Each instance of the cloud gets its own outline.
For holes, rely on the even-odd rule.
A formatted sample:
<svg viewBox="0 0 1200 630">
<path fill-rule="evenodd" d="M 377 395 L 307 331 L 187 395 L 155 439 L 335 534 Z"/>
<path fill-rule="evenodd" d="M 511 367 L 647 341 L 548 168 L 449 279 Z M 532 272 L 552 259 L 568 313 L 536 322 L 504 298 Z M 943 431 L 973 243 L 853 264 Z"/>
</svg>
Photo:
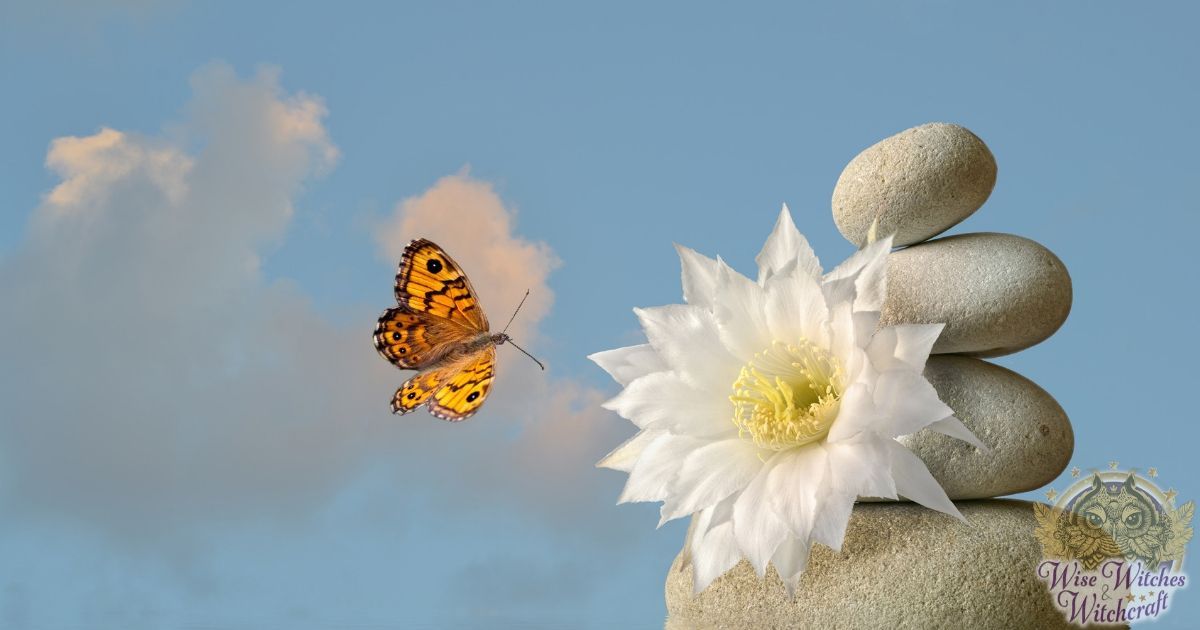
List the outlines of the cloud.
<svg viewBox="0 0 1200 630">
<path fill-rule="evenodd" d="M 365 475 L 386 475 L 365 504 L 397 506 L 377 532 L 384 549 L 402 529 L 423 532 L 447 522 L 525 545 L 442 559 L 441 573 L 457 580 L 481 568 L 506 589 L 482 588 L 471 594 L 476 609 L 508 611 L 530 602 L 511 595 L 554 601 L 556 611 L 589 597 L 587 583 L 628 557 L 613 553 L 632 531 L 644 531 L 646 520 L 613 506 L 620 480 L 592 464 L 631 431 L 598 406 L 602 394 L 568 375 L 542 371 L 511 348 L 500 348 L 497 387 L 482 411 L 468 423 L 447 424 L 423 413 L 394 418 L 387 409 L 393 390 L 412 373 L 398 371 L 377 356 L 369 340 L 377 314 L 391 304 L 391 286 L 380 286 L 378 304 L 350 306 L 352 323 L 344 328 L 322 317 L 294 281 L 264 277 L 259 259 L 283 239 L 305 186 L 334 166 L 339 155 L 324 126 L 327 109 L 317 96 L 284 93 L 273 70 L 240 80 L 227 65 L 202 68 L 192 78 L 193 97 L 181 120 L 154 135 L 104 128 L 93 134 L 52 141 L 45 163 L 60 179 L 33 213 L 25 239 L 14 253 L 0 262 L 0 289 L 7 298 L 0 320 L 0 509 L 6 514 L 0 530 L 43 545 L 63 531 L 79 532 L 56 546 L 67 550 L 100 539 L 131 578 L 156 584 L 168 601 L 188 601 L 190 589 L 220 591 L 219 567 L 203 562 L 234 532 L 268 523 L 274 544 L 308 545 L 292 523 L 327 512 Z M 443 177 L 424 192 L 400 202 L 376 230 L 382 265 L 394 266 L 406 242 L 421 235 L 442 244 L 468 271 L 495 328 L 501 327 L 527 288 L 532 293 L 510 332 L 532 351 L 539 347 L 538 327 L 555 300 L 548 281 L 559 260 L 548 245 L 518 236 L 515 211 L 491 186 L 464 173 Z M 58 619 L 47 606 L 65 577 L 56 573 L 42 583 L 10 582 L 9 598 L 32 619 Z M 130 553 L 165 561 L 181 578 L 178 592 L 161 583 L 161 568 L 142 570 Z M 118 596 L 102 602 L 106 609 L 136 616 L 140 609 Z M 369 510 L 361 513 L 363 525 L 380 520 Z M 515 561 L 533 548 L 542 557 Z M 283 530 L 301 538 L 286 544 Z"/>
<path fill-rule="evenodd" d="M 516 351 L 502 346 L 498 351 L 497 387 L 471 426 L 459 429 L 466 444 L 457 444 L 459 462 L 443 480 L 447 491 L 433 497 L 445 510 L 465 511 L 494 509 L 496 502 L 514 502 L 544 523 L 571 526 L 579 536 L 609 539 L 621 530 L 617 527 L 596 527 L 590 521 L 601 521 L 600 510 L 610 510 L 615 499 L 614 479 L 591 465 L 629 432 L 621 422 L 598 406 L 604 397 L 598 390 L 555 372 L 552 362 L 545 373 Z M 382 257 L 394 264 L 412 238 L 425 237 L 438 243 L 466 270 L 494 329 L 503 326 L 527 288 L 531 293 L 509 332 L 527 348 L 537 349 L 537 324 L 549 313 L 554 295 L 547 281 L 559 261 L 548 245 L 523 240 L 513 229 L 517 211 L 504 203 L 491 184 L 470 177 L 465 171 L 439 179 L 426 192 L 400 202 L 375 233 Z M 398 384 L 409 373 L 397 374 Z M 422 413 L 413 422 L 427 421 Z"/>
<path fill-rule="evenodd" d="M 364 362 L 364 333 L 337 329 L 319 318 L 294 284 L 266 281 L 257 267 L 261 250 L 281 237 L 293 213 L 292 200 L 312 176 L 331 166 L 338 154 L 323 128 L 324 107 L 316 97 L 284 94 L 271 71 L 241 82 L 227 66 L 213 65 L 193 76 L 194 101 L 173 135 L 151 138 L 105 128 L 90 136 L 60 138 L 51 143 L 46 164 L 62 178 L 35 211 L 25 243 L 0 266 L 0 286 L 14 299 L 0 314 L 0 345 L 6 349 L 0 380 L 0 497 L 8 514 L 60 515 L 81 519 L 115 537 L 144 542 L 185 531 L 212 516 L 267 511 L 321 497 L 336 485 L 362 450 L 370 379 L 383 376 Z"/>
<path fill-rule="evenodd" d="M 538 322 L 548 313 L 553 301 L 553 293 L 547 283 L 549 275 L 558 264 L 558 259 L 546 244 L 529 242 L 514 234 L 512 224 L 517 212 L 505 206 L 490 184 L 469 177 L 464 169 L 462 173 L 442 178 L 421 195 L 404 200 L 378 231 L 377 238 L 382 253 L 388 260 L 397 261 L 408 242 L 419 236 L 436 242 L 467 270 L 492 325 L 502 327 L 528 288 L 531 293 L 510 331 L 516 339 L 528 338 Z"/>
</svg>

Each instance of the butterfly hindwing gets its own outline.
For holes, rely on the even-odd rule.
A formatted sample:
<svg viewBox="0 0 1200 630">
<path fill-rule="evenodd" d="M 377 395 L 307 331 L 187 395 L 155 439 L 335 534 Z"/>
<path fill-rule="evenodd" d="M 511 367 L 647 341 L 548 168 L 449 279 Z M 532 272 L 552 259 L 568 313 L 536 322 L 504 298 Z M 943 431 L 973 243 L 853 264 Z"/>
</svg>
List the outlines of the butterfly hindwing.
<svg viewBox="0 0 1200 630">
<path fill-rule="evenodd" d="M 475 332 L 484 332 L 488 330 L 488 321 L 479 304 L 473 287 L 460 266 L 450 258 L 442 248 L 427 239 L 418 239 L 411 242 L 404 251 L 396 278 L 395 292 L 398 303 L 411 312 L 428 314 L 434 317 L 449 320 Z"/>
<path fill-rule="evenodd" d="M 393 397 L 392 408 L 393 413 L 404 415 L 416 409 L 425 404 L 441 383 L 449 377 L 449 371 L 445 369 L 435 369 L 414 375 L 398 389 Z"/>
<path fill-rule="evenodd" d="M 455 422 L 464 420 L 475 414 L 482 405 L 488 395 L 495 376 L 496 347 L 488 345 L 456 366 L 447 380 L 443 381 L 427 402 L 431 414 L 444 420 Z"/>
</svg>

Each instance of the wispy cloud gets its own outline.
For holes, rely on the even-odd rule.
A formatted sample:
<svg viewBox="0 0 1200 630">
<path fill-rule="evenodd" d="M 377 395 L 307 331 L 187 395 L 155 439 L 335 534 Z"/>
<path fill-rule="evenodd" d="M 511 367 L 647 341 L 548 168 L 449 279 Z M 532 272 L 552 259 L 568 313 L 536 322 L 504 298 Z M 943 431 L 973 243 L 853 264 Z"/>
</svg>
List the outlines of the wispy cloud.
<svg viewBox="0 0 1200 630">
<path fill-rule="evenodd" d="M 0 505 L 8 531 L 33 521 L 87 534 L 82 540 L 105 540 L 118 555 L 134 551 L 187 571 L 215 544 L 211 533 L 278 518 L 293 520 L 326 511 L 364 470 L 390 469 L 396 481 L 368 503 L 416 506 L 403 519 L 491 523 L 537 537 L 539 549 L 559 551 L 525 563 L 509 561 L 519 549 L 445 560 L 507 574 L 493 579 L 531 597 L 587 597 L 587 587 L 547 588 L 579 565 L 578 556 L 611 546 L 631 520 L 625 511 L 612 518 L 617 479 L 591 466 L 627 429 L 599 408 L 600 392 L 565 375 L 542 371 L 510 348 L 502 348 L 497 389 L 481 413 L 465 425 L 451 425 L 420 413 L 398 419 L 387 412 L 392 391 L 408 376 L 381 361 L 369 342 L 375 316 L 391 301 L 391 286 L 381 286 L 379 305 L 362 311 L 349 329 L 322 318 L 295 282 L 264 278 L 259 259 L 284 237 L 303 187 L 336 164 L 339 154 L 324 125 L 326 108 L 318 96 L 285 93 L 274 70 L 244 80 L 220 63 L 202 69 L 192 78 L 193 97 L 181 120 L 157 135 L 103 128 L 91 135 L 55 139 L 45 163 L 60 179 L 35 211 L 20 249 L 0 262 L 0 288 L 9 299 L 0 311 Z M 376 245 L 390 267 L 410 238 L 421 236 L 440 242 L 468 270 L 495 327 L 502 325 L 526 289 L 533 292 L 510 332 L 536 350 L 539 325 L 554 304 L 548 278 L 559 261 L 549 246 L 517 235 L 514 211 L 489 184 L 462 173 L 443 178 L 422 193 L 399 203 L 377 230 Z M 488 609 L 512 608 L 506 590 L 482 589 L 472 595 L 475 605 Z M 22 582 L 14 607 L 49 599 L 33 585 Z M 135 615 L 124 603 L 106 604 Z"/>
<path fill-rule="evenodd" d="M 331 166 L 337 155 L 323 128 L 324 107 L 316 97 L 284 94 L 270 71 L 243 82 L 225 65 L 203 68 L 193 79 L 195 97 L 187 116 L 171 136 L 147 137 L 105 128 L 90 136 L 61 138 L 52 142 L 46 164 L 62 178 L 35 212 L 25 244 L 0 267 L 0 284 L 13 299 L 0 314 L 0 343 L 5 349 L 0 391 L 6 410 L 0 417 L 5 514 L 48 514 L 80 519 L 116 537 L 141 543 L 179 534 L 215 515 L 251 513 L 314 499 L 336 485 L 361 448 L 372 371 L 363 361 L 361 331 L 341 331 L 316 317 L 305 296 L 289 283 L 265 281 L 258 269 L 259 251 L 282 236 L 292 214 L 292 200 L 311 175 Z"/>
</svg>

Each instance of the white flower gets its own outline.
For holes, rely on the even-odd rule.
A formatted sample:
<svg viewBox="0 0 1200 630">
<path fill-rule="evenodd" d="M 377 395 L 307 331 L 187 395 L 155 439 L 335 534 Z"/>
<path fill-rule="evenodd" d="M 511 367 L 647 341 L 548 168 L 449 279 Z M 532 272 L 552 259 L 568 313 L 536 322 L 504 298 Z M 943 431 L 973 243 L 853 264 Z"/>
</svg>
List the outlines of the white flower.
<svg viewBox="0 0 1200 630">
<path fill-rule="evenodd" d="M 724 263 L 679 246 L 685 304 L 635 310 L 650 343 L 597 353 L 589 357 L 625 387 L 606 407 L 632 421 L 641 430 L 598 464 L 630 473 L 619 502 L 663 501 L 660 524 L 687 515 L 695 515 L 689 543 L 698 593 L 745 556 L 761 577 L 770 561 L 793 593 L 815 540 L 839 551 L 855 497 L 908 498 L 930 508 L 963 518 L 921 461 L 894 438 L 929 428 L 984 447 L 958 420 L 923 376 L 924 363 L 943 325 L 901 325 L 878 329 L 891 237 L 872 243 L 823 276 L 820 264 L 785 207 L 758 258 L 758 282 L 742 276 Z"/>
</svg>

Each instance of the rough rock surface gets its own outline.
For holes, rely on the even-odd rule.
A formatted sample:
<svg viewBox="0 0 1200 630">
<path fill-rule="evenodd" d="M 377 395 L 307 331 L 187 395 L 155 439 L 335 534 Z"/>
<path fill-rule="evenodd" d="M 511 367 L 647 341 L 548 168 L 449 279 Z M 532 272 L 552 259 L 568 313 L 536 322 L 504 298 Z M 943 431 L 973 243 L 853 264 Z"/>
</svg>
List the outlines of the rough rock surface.
<svg viewBox="0 0 1200 630">
<path fill-rule="evenodd" d="M 1031 502 L 990 500 L 958 503 L 969 524 L 914 504 L 861 504 L 855 507 L 840 554 L 816 544 L 794 600 L 771 568 L 763 581 L 744 560 L 700 594 L 693 597 L 691 569 L 684 551 L 673 563 L 666 582 L 667 628 L 676 630 L 710 628 L 855 628 L 967 628 L 1042 629 L 1073 628 L 1053 605 L 1049 591 L 1034 572 L 1042 551 L 1033 534 L 1035 523 Z"/>
<path fill-rule="evenodd" d="M 1068 417 L 1053 397 L 1035 383 L 1008 369 L 973 358 L 949 355 L 933 355 L 926 364 L 925 375 L 955 414 L 991 451 L 983 452 L 962 441 L 927 430 L 899 439 L 921 458 L 953 500 L 996 497 L 1036 489 L 1053 481 L 1067 466 L 1073 453 L 1074 435 Z"/>
<path fill-rule="evenodd" d="M 1052 252 L 1034 241 L 1014 235 L 998 233 L 970 233 L 942 238 L 892 252 L 888 260 L 887 296 L 880 325 L 944 322 L 946 326 L 933 348 L 933 353 L 959 353 L 982 357 L 1002 356 L 1035 345 L 1052 335 L 1066 320 L 1072 301 L 1072 283 L 1065 266 Z"/>
<path fill-rule="evenodd" d="M 870 225 L 878 217 L 877 235 L 894 233 L 896 246 L 917 243 L 937 235 L 968 217 L 986 201 L 995 184 L 997 168 L 994 158 L 984 143 L 970 131 L 958 125 L 943 123 L 931 123 L 912 128 L 885 139 L 861 152 L 845 167 L 836 184 L 832 199 L 833 216 L 839 230 L 849 241 L 859 246 L 865 244 Z"/>
</svg>

